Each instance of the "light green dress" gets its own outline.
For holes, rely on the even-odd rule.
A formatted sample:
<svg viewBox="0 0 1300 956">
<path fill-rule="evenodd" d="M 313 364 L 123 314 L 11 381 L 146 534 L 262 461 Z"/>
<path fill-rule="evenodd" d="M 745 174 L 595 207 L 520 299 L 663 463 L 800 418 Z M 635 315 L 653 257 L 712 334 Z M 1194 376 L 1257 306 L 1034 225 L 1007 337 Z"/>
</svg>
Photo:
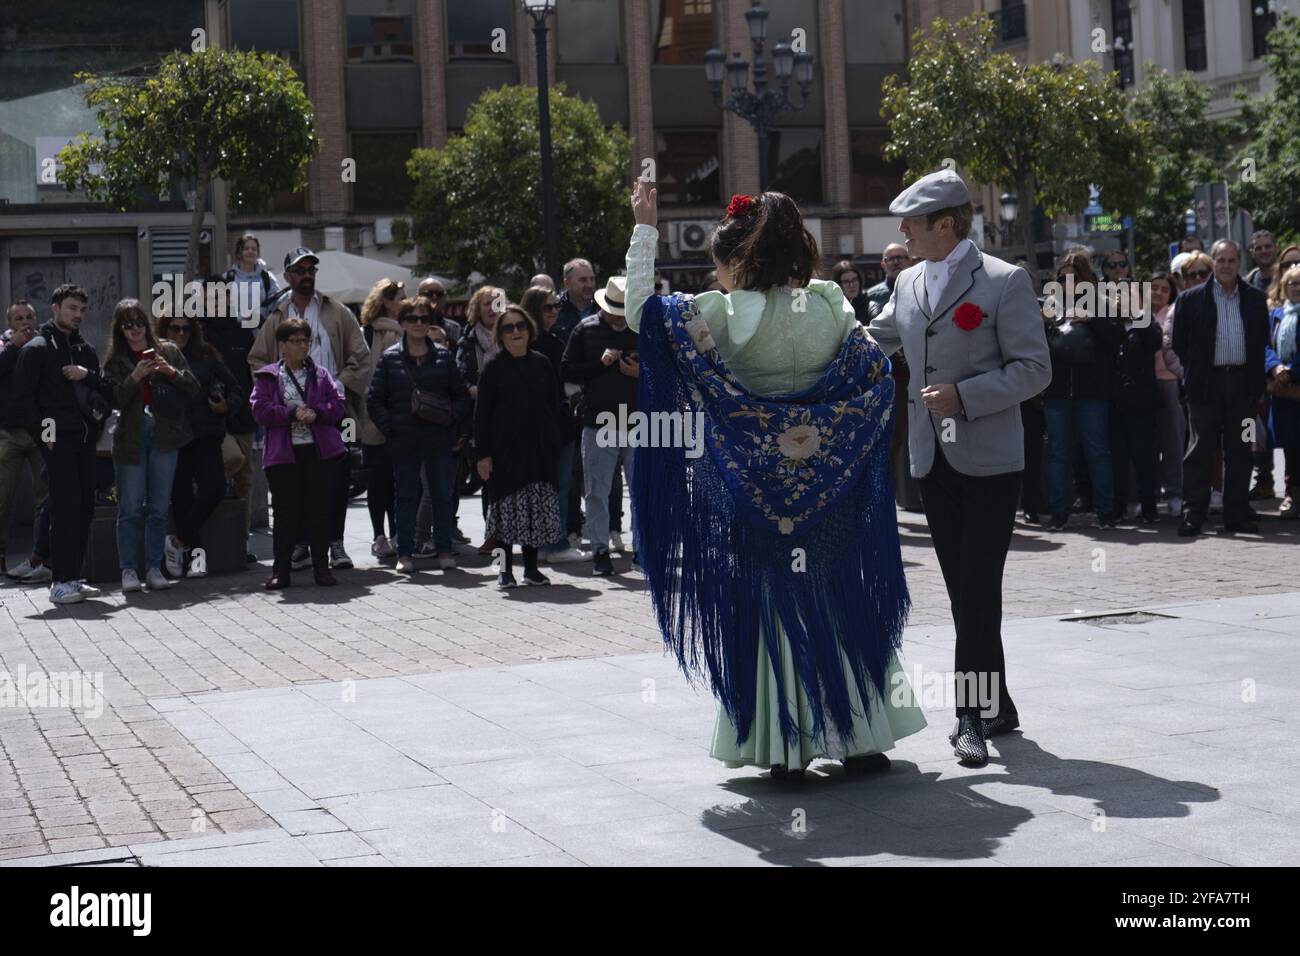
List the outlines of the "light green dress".
<svg viewBox="0 0 1300 956">
<path fill-rule="evenodd" d="M 816 382 L 857 323 L 854 311 L 835 282 L 812 279 L 805 290 L 773 289 L 765 291 L 704 292 L 694 301 L 729 369 L 749 391 L 761 395 L 780 395 L 805 389 Z M 828 738 L 812 738 L 812 713 L 795 669 L 786 636 L 777 635 L 788 711 L 797 715 L 801 730 L 799 754 L 790 753 L 779 729 L 779 701 L 774 668 L 764 645 L 760 645 L 755 720 L 745 744 L 737 744 L 737 729 L 720 706 L 710 754 L 730 767 L 782 765 L 799 769 L 817 757 L 840 758 L 890 751 L 897 740 L 921 730 L 927 723 L 896 656 L 889 669 L 884 698 L 869 685 L 869 721 L 850 674 L 850 699 L 854 706 L 854 739 L 846 745 L 833 731 Z M 653 226 L 636 225 L 627 256 L 626 320 L 633 329 L 639 330 L 642 307 L 653 292 L 654 260 L 659 231 Z"/>
</svg>

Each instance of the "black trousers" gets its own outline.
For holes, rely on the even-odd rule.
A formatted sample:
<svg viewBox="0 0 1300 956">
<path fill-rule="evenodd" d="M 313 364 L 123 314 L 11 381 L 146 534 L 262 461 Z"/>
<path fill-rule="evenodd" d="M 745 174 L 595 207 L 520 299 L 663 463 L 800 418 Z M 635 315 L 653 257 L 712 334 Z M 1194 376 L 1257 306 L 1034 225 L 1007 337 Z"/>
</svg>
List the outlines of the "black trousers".
<svg viewBox="0 0 1300 956">
<path fill-rule="evenodd" d="M 318 571 L 328 568 L 331 525 L 330 499 L 337 473 L 342 471 L 339 459 L 326 462 L 320 459 L 316 444 L 293 445 L 294 463 L 269 466 L 266 471 L 269 488 L 272 496 L 274 569 L 276 574 L 288 574 L 291 569 L 291 558 L 294 544 L 305 540 L 311 550 L 313 568 Z"/>
<path fill-rule="evenodd" d="M 1223 451 L 1223 518 L 1225 525 L 1249 520 L 1249 485 L 1252 467 L 1251 443 L 1242 439 L 1249 423 L 1255 420 L 1255 400 L 1246 393 L 1244 366 L 1219 367 L 1213 368 L 1207 396 L 1202 401 L 1188 401 L 1190 431 L 1188 447 L 1184 459 L 1184 493 L 1187 523 L 1200 526 L 1208 513 L 1214 456 L 1221 439 Z"/>
<path fill-rule="evenodd" d="M 392 461 L 385 444 L 370 445 L 363 446 L 363 458 L 367 475 L 367 504 L 372 526 L 372 537 L 385 536 L 385 518 L 387 518 L 387 527 L 392 536 L 396 537 L 395 504 L 395 479 Z"/>
<path fill-rule="evenodd" d="M 988 716 L 1017 714 L 1006 685 L 1004 654 L 1000 630 L 1002 607 L 1002 577 L 1010 543 L 1022 477 L 1021 471 L 981 477 L 962 474 L 951 467 L 936 441 L 934 466 L 920 481 L 923 506 L 950 600 L 956 632 L 955 668 L 957 683 L 957 717 L 967 714 Z"/>
<path fill-rule="evenodd" d="M 1112 513 L 1123 516 L 1127 507 L 1130 464 L 1135 474 L 1138 500 L 1144 512 L 1154 512 L 1158 493 L 1157 474 L 1157 411 L 1155 407 L 1147 408 L 1119 407 L 1112 404 L 1109 421 L 1113 474 L 1114 503 Z"/>
<path fill-rule="evenodd" d="M 95 442 L 79 438 L 58 435 L 52 449 L 41 443 L 47 472 L 51 554 L 45 555 L 55 583 L 81 580 L 90 527 L 94 516 L 96 461 Z"/>
<path fill-rule="evenodd" d="M 330 480 L 326 490 L 326 496 L 322 504 L 321 512 L 325 517 L 328 542 L 340 541 L 344 538 L 346 516 L 350 499 L 349 494 L 352 464 L 350 450 L 340 458 L 336 458 L 327 464 Z M 311 546 L 310 540 L 304 536 L 306 532 L 300 532 L 299 539 L 294 543 Z"/>
<path fill-rule="evenodd" d="M 188 549 L 200 546 L 200 530 L 225 496 L 227 487 L 222 452 L 223 435 L 196 438 L 179 450 L 172 495 L 173 514 L 178 536 Z"/>
</svg>

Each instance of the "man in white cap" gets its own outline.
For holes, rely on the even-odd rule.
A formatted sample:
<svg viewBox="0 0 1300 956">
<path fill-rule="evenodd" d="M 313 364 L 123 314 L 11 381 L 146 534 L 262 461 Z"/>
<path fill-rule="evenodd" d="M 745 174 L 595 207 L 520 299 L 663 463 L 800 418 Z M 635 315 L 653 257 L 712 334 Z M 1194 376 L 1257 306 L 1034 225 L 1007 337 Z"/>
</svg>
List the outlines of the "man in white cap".
<svg viewBox="0 0 1300 956">
<path fill-rule="evenodd" d="M 611 442 L 609 430 L 600 428 L 599 416 L 609 412 L 617 422 L 626 422 L 636 409 L 639 373 L 638 334 L 625 323 L 625 276 L 614 276 L 594 297 L 600 312 L 581 321 L 570 335 L 561 362 L 561 378 L 581 386 L 583 427 L 580 450 L 585 478 L 586 533 L 593 548 L 593 574 L 603 577 L 614 573 L 610 552 L 610 493 L 613 483 L 620 480 L 620 465 L 626 474 L 630 494 L 633 468 L 633 452 L 620 432 Z"/>
<path fill-rule="evenodd" d="M 920 481 L 923 505 L 951 603 L 956 630 L 957 726 L 949 737 L 961 762 L 980 766 L 987 761 L 986 737 L 1018 728 L 1019 718 L 1006 686 L 1000 625 L 1003 568 L 1010 543 L 1024 465 L 1020 403 L 1041 392 L 1050 382 L 1052 365 L 1032 279 L 1025 270 L 980 252 L 968 238 L 974 213 L 967 186 L 955 172 L 946 169 L 918 179 L 891 203 L 891 212 L 900 217 L 908 253 L 918 262 L 897 276 L 889 302 L 867 329 L 888 355 L 903 348 L 911 366 L 908 406 L 911 471 Z"/>
</svg>

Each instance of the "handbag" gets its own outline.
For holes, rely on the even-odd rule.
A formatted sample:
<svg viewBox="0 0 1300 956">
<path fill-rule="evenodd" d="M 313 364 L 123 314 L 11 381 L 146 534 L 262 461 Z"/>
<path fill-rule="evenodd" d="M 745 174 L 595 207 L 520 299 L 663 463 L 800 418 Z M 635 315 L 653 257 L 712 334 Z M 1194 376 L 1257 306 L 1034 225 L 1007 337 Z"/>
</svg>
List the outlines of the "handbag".
<svg viewBox="0 0 1300 956">
<path fill-rule="evenodd" d="M 402 361 L 412 385 L 411 404 L 410 410 L 413 417 L 421 421 L 440 426 L 450 425 L 453 419 L 451 401 L 449 397 L 420 389 L 417 384 L 414 372 L 403 353 Z"/>
<path fill-rule="evenodd" d="M 75 398 L 82 417 L 98 436 L 113 411 L 111 404 L 100 392 L 88 386 L 83 381 L 73 381 L 72 385 Z"/>
<path fill-rule="evenodd" d="M 1046 329 L 1051 361 L 1065 365 L 1088 365 L 1094 363 L 1096 358 L 1095 339 L 1091 331 L 1081 323 L 1072 323 L 1068 321 L 1050 326 Z"/>
</svg>

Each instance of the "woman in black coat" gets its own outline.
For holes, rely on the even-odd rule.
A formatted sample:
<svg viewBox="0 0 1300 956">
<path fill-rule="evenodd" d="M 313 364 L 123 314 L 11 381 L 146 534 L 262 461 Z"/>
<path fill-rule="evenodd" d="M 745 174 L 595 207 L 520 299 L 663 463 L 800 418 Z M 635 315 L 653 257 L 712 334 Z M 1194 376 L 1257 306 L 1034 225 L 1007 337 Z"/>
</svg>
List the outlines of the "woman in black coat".
<svg viewBox="0 0 1300 956">
<path fill-rule="evenodd" d="M 480 370 L 474 424 L 474 441 L 488 509 L 486 536 L 504 549 L 504 563 L 499 570 L 498 587 L 504 590 L 517 585 L 512 572 L 512 547 L 516 542 L 523 547 L 525 585 L 547 585 L 549 581 L 537 568 L 537 550 L 562 536 L 556 480 L 557 458 L 561 444 L 560 387 L 556 371 L 544 354 L 530 350 L 539 333 L 528 312 L 513 304 L 497 317 L 494 333 L 500 351 Z"/>
<path fill-rule="evenodd" d="M 177 532 L 165 539 L 165 560 L 168 573 L 173 577 L 205 574 L 204 563 L 191 567 L 192 551 L 201 545 L 200 531 L 226 495 L 227 486 L 222 446 L 231 420 L 251 423 L 248 398 L 216 348 L 207 342 L 201 322 L 191 316 L 164 316 L 158 319 L 157 335 L 160 340 L 169 340 L 181 350 L 200 385 L 200 393 L 191 400 L 189 413 L 193 438 L 180 449 L 172 492 L 172 511 Z"/>
</svg>

